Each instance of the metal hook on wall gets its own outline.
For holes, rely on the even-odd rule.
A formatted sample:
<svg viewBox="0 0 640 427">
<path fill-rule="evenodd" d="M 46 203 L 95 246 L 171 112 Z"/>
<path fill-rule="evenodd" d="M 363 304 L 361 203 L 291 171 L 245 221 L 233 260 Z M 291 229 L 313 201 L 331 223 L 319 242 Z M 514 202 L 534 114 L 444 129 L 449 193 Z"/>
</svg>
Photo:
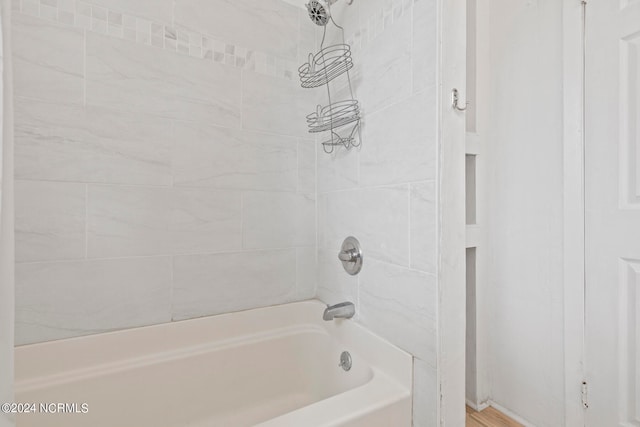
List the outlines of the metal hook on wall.
<svg viewBox="0 0 640 427">
<path fill-rule="evenodd" d="M 464 112 L 467 108 L 469 104 L 469 102 L 465 103 L 464 107 L 460 107 L 459 102 L 459 93 L 458 91 L 455 87 L 452 91 L 452 105 L 453 109 L 457 111 Z"/>
</svg>

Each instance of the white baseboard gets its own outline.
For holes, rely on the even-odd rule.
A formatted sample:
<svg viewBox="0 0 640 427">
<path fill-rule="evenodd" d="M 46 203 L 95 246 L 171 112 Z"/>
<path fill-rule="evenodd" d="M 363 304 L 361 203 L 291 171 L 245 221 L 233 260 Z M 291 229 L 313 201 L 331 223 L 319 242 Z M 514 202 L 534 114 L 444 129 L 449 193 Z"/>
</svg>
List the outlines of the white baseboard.
<svg viewBox="0 0 640 427">
<path fill-rule="evenodd" d="M 470 407 L 476 411 L 480 412 L 485 409 L 489 407 L 491 405 L 487 402 L 483 402 L 477 403 L 469 399 L 466 399 L 466 405 Z"/>
<path fill-rule="evenodd" d="M 514 413 L 502 406 L 493 401 L 489 400 L 488 405 L 492 407 L 513 419 L 526 427 L 536 427 L 535 425 L 531 423 Z"/>
</svg>

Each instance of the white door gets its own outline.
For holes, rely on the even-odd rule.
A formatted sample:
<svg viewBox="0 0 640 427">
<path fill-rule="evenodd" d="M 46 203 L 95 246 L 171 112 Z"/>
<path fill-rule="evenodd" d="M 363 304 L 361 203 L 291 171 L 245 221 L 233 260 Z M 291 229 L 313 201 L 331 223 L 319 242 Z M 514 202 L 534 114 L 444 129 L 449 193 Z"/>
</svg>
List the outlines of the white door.
<svg viewBox="0 0 640 427">
<path fill-rule="evenodd" d="M 586 25 L 586 89 L 585 142 L 586 274 L 586 286 L 585 361 L 589 408 L 586 412 L 586 427 L 625 427 L 640 426 L 640 0 L 588 0 Z"/>
</svg>

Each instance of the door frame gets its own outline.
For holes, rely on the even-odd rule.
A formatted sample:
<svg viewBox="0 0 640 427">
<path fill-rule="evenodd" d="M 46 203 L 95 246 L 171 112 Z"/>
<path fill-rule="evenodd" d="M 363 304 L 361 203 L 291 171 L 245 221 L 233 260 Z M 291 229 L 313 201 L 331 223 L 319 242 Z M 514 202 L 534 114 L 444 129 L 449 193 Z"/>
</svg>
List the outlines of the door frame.
<svg viewBox="0 0 640 427">
<path fill-rule="evenodd" d="M 565 381 L 565 427 L 584 427 L 586 418 L 582 400 L 582 384 L 584 380 L 585 300 L 585 189 L 584 176 L 585 172 L 584 115 L 584 60 L 585 47 L 583 9 L 587 5 L 585 0 L 564 0 L 563 14 L 564 116 L 564 215 L 564 254 L 564 359 Z"/>
<path fill-rule="evenodd" d="M 452 105 L 452 89 L 457 88 L 462 91 L 462 99 L 466 100 L 466 6 L 466 0 L 438 0 L 438 155 L 439 159 L 438 174 L 439 247 L 438 254 L 438 384 L 439 390 L 438 426 L 463 426 L 465 421 L 465 377 L 466 285 L 465 165 L 466 143 L 465 114 L 454 109 Z"/>
</svg>

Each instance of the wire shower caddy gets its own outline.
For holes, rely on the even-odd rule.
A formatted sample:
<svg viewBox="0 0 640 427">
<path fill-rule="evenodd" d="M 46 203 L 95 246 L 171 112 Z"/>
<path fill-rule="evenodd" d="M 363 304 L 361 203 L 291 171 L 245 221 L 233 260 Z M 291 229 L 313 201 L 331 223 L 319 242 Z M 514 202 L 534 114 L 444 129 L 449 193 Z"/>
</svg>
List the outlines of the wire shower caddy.
<svg viewBox="0 0 640 427">
<path fill-rule="evenodd" d="M 299 67 L 299 75 L 302 88 L 314 88 L 325 87 L 328 100 L 328 105 L 318 105 L 315 112 L 308 114 L 306 118 L 310 134 L 328 132 L 330 137 L 321 143 L 325 152 L 331 154 L 339 145 L 349 149 L 361 146 L 361 112 L 359 103 L 354 96 L 349 72 L 353 67 L 351 48 L 345 41 L 343 28 L 336 23 L 330 13 L 330 5 L 333 1 L 325 2 L 317 0 L 311 0 L 307 6 L 310 17 L 314 23 L 323 27 L 323 35 L 319 53 L 309 55 L 308 62 Z M 330 83 L 339 77 L 346 74 L 349 99 L 334 101 Z M 342 43 L 325 46 L 329 21 L 341 31 Z"/>
</svg>

